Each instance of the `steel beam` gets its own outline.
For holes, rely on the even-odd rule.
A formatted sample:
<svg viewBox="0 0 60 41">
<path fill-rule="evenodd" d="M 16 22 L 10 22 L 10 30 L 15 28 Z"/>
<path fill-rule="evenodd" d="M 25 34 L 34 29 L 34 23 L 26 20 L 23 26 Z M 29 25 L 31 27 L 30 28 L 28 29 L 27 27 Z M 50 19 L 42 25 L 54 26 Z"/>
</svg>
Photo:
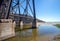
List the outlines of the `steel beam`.
<svg viewBox="0 0 60 41">
<path fill-rule="evenodd" d="M 32 23 L 32 28 L 36 28 L 37 27 L 36 24 L 36 17 L 35 6 L 35 0 L 32 0 L 33 6 L 33 13 L 34 19 Z"/>
</svg>

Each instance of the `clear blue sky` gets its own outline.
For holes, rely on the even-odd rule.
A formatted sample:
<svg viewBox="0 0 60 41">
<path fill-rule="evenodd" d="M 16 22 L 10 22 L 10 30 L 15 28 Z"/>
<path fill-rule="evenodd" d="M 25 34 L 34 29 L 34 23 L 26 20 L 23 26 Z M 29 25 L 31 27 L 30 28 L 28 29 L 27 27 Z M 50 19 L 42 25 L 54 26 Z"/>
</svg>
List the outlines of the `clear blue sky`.
<svg viewBox="0 0 60 41">
<path fill-rule="evenodd" d="M 60 22 L 60 0 L 35 0 L 36 12 L 37 17 L 38 19 L 43 20 L 49 22 L 47 21 L 56 22 Z"/>
</svg>

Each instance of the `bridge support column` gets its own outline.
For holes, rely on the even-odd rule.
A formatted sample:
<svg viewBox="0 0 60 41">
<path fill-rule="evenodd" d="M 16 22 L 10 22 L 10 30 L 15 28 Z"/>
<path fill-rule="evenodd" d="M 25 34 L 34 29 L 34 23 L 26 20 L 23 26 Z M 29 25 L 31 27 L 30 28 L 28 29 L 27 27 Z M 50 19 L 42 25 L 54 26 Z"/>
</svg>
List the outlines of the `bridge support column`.
<svg viewBox="0 0 60 41">
<path fill-rule="evenodd" d="M 33 6 L 33 13 L 34 19 L 32 23 L 32 28 L 36 28 L 37 27 L 36 24 L 36 17 L 35 8 L 35 4 L 34 0 L 32 0 Z"/>
<path fill-rule="evenodd" d="M 23 29 L 23 21 L 21 21 L 20 24 L 20 29 Z"/>
<path fill-rule="evenodd" d="M 13 23 L 11 19 L 0 19 L 1 20 L 0 27 L 0 41 L 2 41 L 2 40 L 10 38 L 15 36 L 15 23 Z"/>
</svg>

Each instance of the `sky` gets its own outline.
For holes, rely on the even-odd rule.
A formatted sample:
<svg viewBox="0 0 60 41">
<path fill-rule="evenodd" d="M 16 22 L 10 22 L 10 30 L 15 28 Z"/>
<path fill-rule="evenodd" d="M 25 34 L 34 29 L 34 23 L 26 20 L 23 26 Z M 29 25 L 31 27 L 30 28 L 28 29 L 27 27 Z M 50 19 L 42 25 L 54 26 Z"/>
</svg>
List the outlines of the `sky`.
<svg viewBox="0 0 60 41">
<path fill-rule="evenodd" d="M 35 0 L 35 5 L 36 11 L 36 15 L 38 19 L 48 22 L 60 22 L 60 0 Z"/>
<path fill-rule="evenodd" d="M 60 22 L 60 0 L 35 0 L 35 5 L 36 13 L 36 17 L 41 20 L 48 22 Z M 21 13 L 22 15 L 24 11 L 25 10 L 20 7 L 21 11 L 20 9 Z M 25 9 L 26 4 L 24 4 L 26 3 L 22 4 Z M 19 15 L 18 9 L 16 7 L 17 11 L 15 10 Z M 28 12 L 30 13 L 32 12 L 28 9 Z M 32 5 L 32 3 L 30 2 L 31 7 Z M 19 0 L 21 1 L 23 0 Z M 31 14 L 31 15 L 32 15 L 33 14 Z"/>
</svg>

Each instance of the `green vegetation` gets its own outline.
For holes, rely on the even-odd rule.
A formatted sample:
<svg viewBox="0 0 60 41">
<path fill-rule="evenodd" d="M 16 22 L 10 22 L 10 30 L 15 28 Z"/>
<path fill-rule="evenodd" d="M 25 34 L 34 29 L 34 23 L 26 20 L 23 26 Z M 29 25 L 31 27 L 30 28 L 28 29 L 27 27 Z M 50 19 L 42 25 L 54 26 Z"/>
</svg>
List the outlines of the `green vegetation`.
<svg viewBox="0 0 60 41">
<path fill-rule="evenodd" d="M 60 24 L 56 24 L 53 26 L 58 26 L 56 27 L 60 28 Z"/>
<path fill-rule="evenodd" d="M 60 41 L 60 35 L 59 35 L 53 40 L 56 41 Z M 55 24 L 57 25 L 53 25 L 55 26 L 59 28 L 60 28 L 60 24 Z"/>
</svg>

